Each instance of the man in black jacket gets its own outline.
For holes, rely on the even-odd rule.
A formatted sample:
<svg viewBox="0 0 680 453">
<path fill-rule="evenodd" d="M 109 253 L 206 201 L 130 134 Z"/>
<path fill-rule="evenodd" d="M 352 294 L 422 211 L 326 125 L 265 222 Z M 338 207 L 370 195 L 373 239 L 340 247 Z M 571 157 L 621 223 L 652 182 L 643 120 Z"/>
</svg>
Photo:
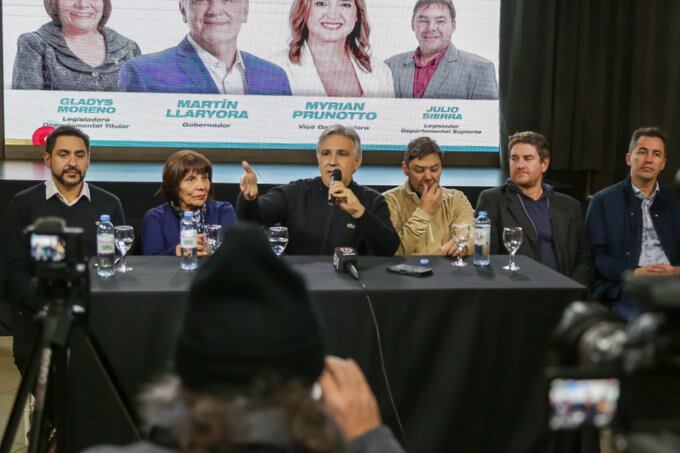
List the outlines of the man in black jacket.
<svg viewBox="0 0 680 453">
<path fill-rule="evenodd" d="M 114 195 L 84 181 L 90 162 L 89 137 L 78 129 L 68 126 L 63 126 L 56 129 L 47 137 L 44 158 L 45 164 L 51 171 L 51 178 L 17 194 L 11 200 L 6 216 L 7 237 L 6 270 L 9 292 L 14 314 L 13 330 L 15 362 L 21 372 L 25 367 L 32 339 L 36 332 L 33 318 L 41 306 L 37 306 L 30 298 L 28 292 L 32 269 L 27 239 L 24 233 L 25 228 L 41 217 L 59 217 L 66 221 L 67 226 L 83 228 L 85 253 L 88 257 L 96 255 L 96 224 L 101 214 L 109 214 L 114 224 L 119 225 L 125 222 L 120 200 Z"/>
<path fill-rule="evenodd" d="M 241 192 L 238 198 L 236 211 L 239 219 L 257 221 L 268 227 L 279 223 L 289 229 L 289 243 L 286 250 L 288 254 L 331 255 L 335 247 L 354 247 L 359 254 L 390 256 L 394 254 L 399 244 L 399 238 L 391 223 L 388 207 L 383 197 L 376 191 L 353 182 L 353 175 L 361 164 L 361 142 L 353 128 L 336 125 L 324 130 L 317 144 L 317 158 L 321 176 L 316 178 L 295 181 L 272 189 L 264 195 L 259 195 L 256 173 L 245 160 L 242 165 L 246 173 L 241 177 L 240 184 Z M 331 182 L 331 173 L 336 170 L 342 171 L 342 180 Z M 329 195 L 334 198 L 334 205 L 329 204 Z"/>
<path fill-rule="evenodd" d="M 505 253 L 502 236 L 504 227 L 522 227 L 524 239 L 518 253 L 536 260 L 581 283 L 587 287 L 593 282 L 594 270 L 586 242 L 584 221 L 580 204 L 569 196 L 555 192 L 551 186 L 543 182 L 543 175 L 548 168 L 550 159 L 547 140 L 540 134 L 528 131 L 514 134 L 508 140 L 510 177 L 503 186 L 483 191 L 478 199 L 477 210 L 488 212 L 491 223 L 491 254 Z"/>
</svg>

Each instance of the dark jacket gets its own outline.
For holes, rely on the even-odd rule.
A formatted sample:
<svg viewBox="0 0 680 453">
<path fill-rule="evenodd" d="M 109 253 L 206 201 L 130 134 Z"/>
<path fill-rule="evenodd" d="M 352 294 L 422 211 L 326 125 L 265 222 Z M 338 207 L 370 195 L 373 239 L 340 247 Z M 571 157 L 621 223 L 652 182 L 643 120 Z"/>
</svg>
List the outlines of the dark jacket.
<svg viewBox="0 0 680 453">
<path fill-rule="evenodd" d="M 604 189 L 593 196 L 586 216 L 588 241 L 599 277 L 594 291 L 598 296 L 606 293 L 607 299 L 616 299 L 620 293 L 622 273 L 637 268 L 641 252 L 642 230 L 642 215 L 641 200 L 635 196 L 629 176 L 626 180 Z M 654 226 L 664 251 L 670 263 L 675 266 L 680 265 L 680 200 L 672 190 L 666 187 L 661 186 L 650 209 Z"/>
<path fill-rule="evenodd" d="M 135 42 L 106 27 L 101 30 L 106 43 L 106 57 L 103 64 L 95 68 L 80 60 L 70 49 L 61 34 L 61 28 L 52 21 L 40 27 L 37 31 L 23 34 L 18 38 L 17 49 L 13 71 L 12 84 L 13 89 L 82 91 L 116 91 L 119 71 L 124 62 L 141 54 L 140 49 Z"/>
<path fill-rule="evenodd" d="M 359 254 L 366 255 L 393 256 L 399 245 L 399 238 L 391 222 L 389 210 L 385 199 L 375 190 L 352 182 L 349 187 L 365 208 L 365 213 L 361 218 L 355 219 L 337 206 L 329 206 L 327 201 L 328 189 L 323 183 L 321 177 L 311 179 L 300 180 L 273 188 L 253 201 L 247 201 L 240 193 L 236 210 L 239 219 L 259 222 L 266 226 L 271 226 L 279 223 L 289 229 L 289 243 L 285 253 L 296 255 L 331 255 L 336 247 L 354 247 Z"/>
<path fill-rule="evenodd" d="M 148 210 L 144 215 L 142 231 L 142 251 L 144 255 L 161 255 L 174 256 L 180 239 L 180 219 L 169 203 Z M 236 223 L 235 211 L 230 203 L 212 200 L 208 200 L 205 204 L 205 225 L 214 224 L 221 225 L 223 230 Z"/>
<path fill-rule="evenodd" d="M 566 195 L 552 191 L 548 197 L 555 250 L 559 272 L 571 278 L 588 287 L 594 279 L 594 271 L 586 241 L 584 224 L 581 205 L 574 199 Z M 518 253 L 538 261 L 537 234 L 530 219 L 525 212 L 518 198 L 518 194 L 507 185 L 499 187 L 485 190 L 480 194 L 477 205 L 477 211 L 487 211 L 491 222 L 491 236 L 490 245 L 492 254 L 503 254 L 507 252 L 503 244 L 502 235 L 503 227 L 522 226 L 524 239 Z"/>
<path fill-rule="evenodd" d="M 118 82 L 118 91 L 138 92 L 186 93 L 221 94 L 208 70 L 189 41 L 185 38 L 176 46 L 157 53 L 143 55 L 124 64 L 121 69 Z M 246 95 L 291 95 L 290 85 L 286 73 L 280 67 L 246 52 L 241 52 L 245 73 Z"/>
</svg>

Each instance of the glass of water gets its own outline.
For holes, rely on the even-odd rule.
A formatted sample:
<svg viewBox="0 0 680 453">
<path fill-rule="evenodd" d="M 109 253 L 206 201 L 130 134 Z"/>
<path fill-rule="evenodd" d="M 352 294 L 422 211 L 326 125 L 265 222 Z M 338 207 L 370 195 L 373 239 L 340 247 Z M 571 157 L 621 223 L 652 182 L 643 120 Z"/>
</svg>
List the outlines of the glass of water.
<svg viewBox="0 0 680 453">
<path fill-rule="evenodd" d="M 510 255 L 509 258 L 509 263 L 502 269 L 512 272 L 517 272 L 520 268 L 515 264 L 514 259 L 516 253 L 519 249 L 523 240 L 523 232 L 521 227 L 504 227 L 502 236 L 505 248 L 507 249 Z"/>
<path fill-rule="evenodd" d="M 451 265 L 458 267 L 464 267 L 468 264 L 464 262 L 462 256 L 462 251 L 468 242 L 470 237 L 471 231 L 470 225 L 466 224 L 452 224 L 452 240 L 456 243 L 459 254 L 456 261 Z"/>
<path fill-rule="evenodd" d="M 126 265 L 126 256 L 133 244 L 134 240 L 134 230 L 132 226 L 126 225 L 122 225 L 114 227 L 115 234 L 114 238 L 116 247 L 121 255 L 121 262 L 117 270 L 118 272 L 123 273 L 129 272 L 133 270 L 133 268 Z"/>
<path fill-rule="evenodd" d="M 281 256 L 283 252 L 287 246 L 289 240 L 287 227 L 279 226 L 273 226 L 268 229 L 268 237 L 269 243 L 272 248 L 274 252 L 277 256 Z"/>
<path fill-rule="evenodd" d="M 223 236 L 222 225 L 204 225 L 204 232 L 206 240 L 206 245 L 208 249 L 210 255 L 212 255 L 222 243 Z"/>
</svg>

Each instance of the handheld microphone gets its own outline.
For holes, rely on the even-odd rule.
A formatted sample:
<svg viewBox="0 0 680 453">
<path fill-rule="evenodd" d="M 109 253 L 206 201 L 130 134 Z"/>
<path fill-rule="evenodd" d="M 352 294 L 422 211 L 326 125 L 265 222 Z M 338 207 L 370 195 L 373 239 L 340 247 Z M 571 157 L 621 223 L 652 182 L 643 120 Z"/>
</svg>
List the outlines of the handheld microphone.
<svg viewBox="0 0 680 453">
<path fill-rule="evenodd" d="M 342 173 L 340 169 L 335 169 L 337 170 L 333 170 L 330 176 L 330 181 L 329 186 L 332 185 L 334 182 L 338 181 L 342 181 Z M 336 203 L 335 199 L 332 194 L 331 191 L 330 186 L 329 188 L 328 197 L 328 204 L 333 207 Z"/>
<path fill-rule="evenodd" d="M 350 273 L 356 280 L 360 280 L 359 274 L 357 269 L 358 257 L 356 250 L 348 247 L 338 247 L 334 249 L 333 260 L 333 264 L 336 271 L 342 273 Z"/>
</svg>

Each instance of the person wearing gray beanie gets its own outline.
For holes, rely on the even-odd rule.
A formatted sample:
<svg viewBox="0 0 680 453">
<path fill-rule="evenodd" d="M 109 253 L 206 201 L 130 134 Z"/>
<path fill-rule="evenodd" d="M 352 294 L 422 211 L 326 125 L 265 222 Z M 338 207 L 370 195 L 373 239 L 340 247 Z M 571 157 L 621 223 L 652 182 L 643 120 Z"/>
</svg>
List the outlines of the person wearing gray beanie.
<svg viewBox="0 0 680 453">
<path fill-rule="evenodd" d="M 185 386 L 193 388 L 205 388 L 213 384 L 247 385 L 258 376 L 268 375 L 285 381 L 295 379 L 310 385 L 318 379 L 324 367 L 325 348 L 320 317 L 312 303 L 304 281 L 301 276 L 275 255 L 264 238 L 261 228 L 243 227 L 229 233 L 223 244 L 199 271 L 191 286 L 188 305 L 177 343 L 175 357 L 175 370 Z"/>
<path fill-rule="evenodd" d="M 177 338 L 174 359 L 174 373 L 151 386 L 142 396 L 142 413 L 150 440 L 125 447 L 93 447 L 89 452 L 134 452 L 163 453 L 176 451 L 199 452 L 259 452 L 400 453 L 404 451 L 389 429 L 382 424 L 376 399 L 357 364 L 352 360 L 326 356 L 323 324 L 301 276 L 271 251 L 261 228 L 241 224 L 231 229 L 220 247 L 197 272 L 189 293 L 189 299 Z"/>
</svg>

